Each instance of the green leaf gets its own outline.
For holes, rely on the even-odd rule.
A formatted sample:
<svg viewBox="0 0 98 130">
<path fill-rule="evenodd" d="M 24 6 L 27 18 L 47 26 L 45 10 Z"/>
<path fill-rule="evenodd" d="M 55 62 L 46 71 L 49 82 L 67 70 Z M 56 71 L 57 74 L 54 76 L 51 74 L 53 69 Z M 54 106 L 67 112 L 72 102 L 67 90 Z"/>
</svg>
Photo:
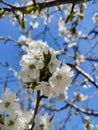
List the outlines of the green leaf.
<svg viewBox="0 0 98 130">
<path fill-rule="evenodd" d="M 79 115 L 80 113 L 81 112 L 77 111 L 76 110 L 75 115 Z"/>
<path fill-rule="evenodd" d="M 21 26 L 21 27 L 24 31 L 26 28 L 26 24 L 23 18 L 22 20 L 19 19 L 18 21 Z"/>
<path fill-rule="evenodd" d="M 29 6 L 25 8 L 25 14 L 27 15 L 31 13 L 33 10 L 35 12 L 38 8 L 34 6 Z"/>
<path fill-rule="evenodd" d="M 4 16 L 4 10 L 1 9 L 0 12 L 0 18 L 3 18 Z"/>
<path fill-rule="evenodd" d="M 24 20 L 22 20 L 21 26 L 24 31 L 26 28 L 26 24 Z"/>
<path fill-rule="evenodd" d="M 72 13 L 68 15 L 65 21 L 65 23 L 69 23 L 68 22 L 73 20 L 73 19 L 76 15 L 77 12 L 72 12 Z"/>
</svg>

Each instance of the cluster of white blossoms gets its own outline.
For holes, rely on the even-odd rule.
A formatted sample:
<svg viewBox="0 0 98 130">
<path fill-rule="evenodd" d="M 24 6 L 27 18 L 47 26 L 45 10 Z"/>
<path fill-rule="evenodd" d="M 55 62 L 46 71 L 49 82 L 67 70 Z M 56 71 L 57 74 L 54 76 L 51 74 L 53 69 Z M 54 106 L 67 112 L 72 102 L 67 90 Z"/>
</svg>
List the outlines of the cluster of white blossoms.
<svg viewBox="0 0 98 130">
<path fill-rule="evenodd" d="M 68 87 L 70 86 L 72 80 L 71 79 L 72 75 L 73 77 L 73 72 L 72 72 L 70 67 L 64 63 L 61 63 L 57 58 L 59 52 L 54 50 L 54 49 L 49 47 L 46 42 L 40 41 L 42 40 L 36 41 L 32 40 L 31 42 L 26 42 L 26 46 L 24 47 L 23 47 L 26 52 L 27 53 L 23 55 L 21 61 L 20 60 L 21 69 L 20 73 L 19 78 L 24 84 L 24 85 L 31 93 L 36 90 L 40 90 L 43 95 L 50 97 L 54 97 L 58 96 L 58 97 L 63 94 L 65 97 L 66 99 Z"/>
<path fill-rule="evenodd" d="M 9 89 L 6 89 L 2 96 L 2 99 L 0 101 L 0 130 L 30 130 L 32 126 L 32 122 L 34 114 L 34 110 L 30 110 L 26 111 L 22 110 L 21 109 L 16 99 L 16 94 L 11 92 Z M 50 116 L 47 114 L 42 115 L 36 114 L 34 121 L 35 124 L 33 130 L 52 130 L 52 129 L 54 126 L 52 121 L 51 120 L 51 116 Z"/>
<path fill-rule="evenodd" d="M 31 121 L 32 117 L 32 115 L 30 111 L 22 111 L 19 106 L 19 105 L 16 100 L 16 94 L 12 93 L 9 89 L 5 89 L 7 90 L 3 93 L 2 98 L 0 101 L 0 130 L 28 130 L 29 128 L 29 122 Z"/>
</svg>

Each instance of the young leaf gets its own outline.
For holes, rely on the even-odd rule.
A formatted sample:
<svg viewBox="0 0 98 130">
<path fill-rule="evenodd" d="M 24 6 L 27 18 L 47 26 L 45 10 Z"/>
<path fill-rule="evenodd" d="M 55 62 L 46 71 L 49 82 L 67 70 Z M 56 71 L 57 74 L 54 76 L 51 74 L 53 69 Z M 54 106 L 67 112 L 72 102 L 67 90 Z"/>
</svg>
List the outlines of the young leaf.
<svg viewBox="0 0 98 130">
<path fill-rule="evenodd" d="M 38 9 L 37 8 L 36 6 L 29 6 L 25 8 L 25 14 L 27 15 L 31 13 L 33 10 L 34 12 Z"/>
<path fill-rule="evenodd" d="M 78 12 L 72 12 L 72 13 L 68 15 L 65 21 L 65 23 L 69 23 L 68 22 L 73 20 L 73 18 L 77 15 L 74 15 Z"/>
<path fill-rule="evenodd" d="M 4 16 L 4 12 L 1 8 L 0 13 L 0 18 L 3 18 Z"/>
</svg>

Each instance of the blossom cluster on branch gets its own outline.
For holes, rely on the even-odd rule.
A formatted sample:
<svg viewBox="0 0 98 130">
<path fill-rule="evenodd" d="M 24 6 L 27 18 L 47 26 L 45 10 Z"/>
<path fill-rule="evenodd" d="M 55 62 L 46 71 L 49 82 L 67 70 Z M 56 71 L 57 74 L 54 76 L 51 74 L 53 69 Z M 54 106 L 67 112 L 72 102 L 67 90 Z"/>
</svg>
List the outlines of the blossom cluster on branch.
<svg viewBox="0 0 98 130">
<path fill-rule="evenodd" d="M 16 96 L 16 94 L 11 92 L 9 89 L 6 89 L 2 96 L 2 99 L 0 101 L 0 130 L 30 130 L 32 126 L 32 119 L 34 115 L 34 111 L 32 110 L 27 111 L 21 110 L 21 109 L 18 103 Z M 34 130 L 51 130 L 53 127 L 53 123 L 50 121 L 51 117 L 47 114 L 46 114 L 42 116 L 38 114 L 39 115 L 36 115 L 35 121 L 35 125 L 33 129 Z"/>
<path fill-rule="evenodd" d="M 42 96 L 43 95 L 50 98 L 58 97 L 61 98 L 63 97 L 63 100 L 67 98 L 67 91 L 69 87 L 71 84 L 71 78 L 73 75 L 73 73 L 68 65 L 63 62 L 61 63 L 58 59 L 59 51 L 55 51 L 54 49 L 49 47 L 47 43 L 39 40 L 40 41 L 28 40 L 24 41 L 24 37 L 23 36 L 19 39 L 20 45 L 22 42 L 26 42 L 25 43 L 22 47 L 22 48 L 25 53 L 20 61 L 21 69 L 20 73 L 18 75 L 19 81 L 23 82 L 24 86 L 28 91 L 31 94 L 36 91 L 40 91 Z M 16 94 L 12 93 L 9 89 L 6 89 L 2 96 L 2 98 L 0 104 L 0 113 L 1 111 L 0 118 L 0 129 L 3 130 L 9 130 L 7 129 L 14 130 L 32 130 L 30 129 L 37 130 L 51 130 L 53 127 L 53 123 L 49 120 L 51 120 L 51 118 L 48 114 L 44 113 L 46 114 L 42 116 L 36 114 L 35 116 L 34 111 L 35 110 L 29 111 L 25 111 L 21 110 L 18 103 L 16 99 Z M 39 108 L 35 108 L 37 112 L 37 110 Z M 33 124 L 32 123 L 32 119 L 33 121 L 34 119 Z"/>
<path fill-rule="evenodd" d="M 38 40 L 37 41 L 31 40 L 30 42 L 26 42 L 26 45 L 23 46 L 23 48 L 26 52 L 27 53 L 23 55 L 21 60 L 20 63 L 21 67 L 21 71 L 19 75 L 19 79 L 24 83 L 24 86 L 31 94 L 33 91 L 40 90 L 42 95 L 49 97 L 54 97 L 62 95 L 64 95 L 65 99 L 67 96 L 67 92 L 68 88 L 70 85 L 72 80 L 71 79 L 72 75 L 73 77 L 73 72 L 72 72 L 70 67 L 66 64 L 63 62 L 62 64 L 58 59 L 59 51 L 55 51 L 54 49 L 49 47 L 48 44 L 42 41 Z M 24 40 L 20 38 L 19 41 L 21 42 Z"/>
<path fill-rule="evenodd" d="M 18 103 L 17 102 L 16 98 L 16 94 L 11 92 L 9 89 L 6 89 L 2 96 L 2 99 L 0 101 L 0 130 L 9 130 L 7 129 L 14 130 L 22 130 L 26 129 L 27 130 L 29 129 L 29 125 L 28 125 L 32 117 L 32 114 L 29 110 L 28 112 L 21 110 Z"/>
</svg>

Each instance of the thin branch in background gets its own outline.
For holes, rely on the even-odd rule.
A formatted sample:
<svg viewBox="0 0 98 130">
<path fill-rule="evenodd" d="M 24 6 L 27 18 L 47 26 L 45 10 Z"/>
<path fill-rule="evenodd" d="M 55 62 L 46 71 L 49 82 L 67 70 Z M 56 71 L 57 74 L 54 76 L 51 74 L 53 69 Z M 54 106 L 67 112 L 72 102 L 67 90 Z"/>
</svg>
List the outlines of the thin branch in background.
<svg viewBox="0 0 98 130">
<path fill-rule="evenodd" d="M 98 83 L 87 73 L 78 66 L 71 64 L 67 64 L 71 67 L 72 67 L 85 77 L 98 89 Z"/>
<path fill-rule="evenodd" d="M 90 116 L 94 116 L 97 117 L 98 116 L 98 112 L 94 110 L 95 111 L 91 110 L 87 110 L 82 108 L 81 109 L 79 105 L 79 107 L 75 105 L 75 101 L 77 100 L 75 100 L 70 102 L 68 101 L 66 101 L 66 104 L 62 107 L 58 109 L 59 108 L 53 108 L 45 106 L 43 106 L 47 112 L 47 110 L 50 111 L 59 112 L 63 110 L 65 110 L 70 107 L 70 108 L 74 108 L 75 110 L 79 112 Z"/>
<path fill-rule="evenodd" d="M 97 57 L 96 59 L 92 58 L 86 58 L 86 60 L 96 62 L 98 62 L 98 61 Z"/>
<path fill-rule="evenodd" d="M 68 102 L 66 101 L 69 105 L 79 112 L 83 113 L 90 116 L 96 116 L 97 117 L 98 116 L 98 112 L 94 110 L 95 111 L 91 110 L 88 110 L 81 108 L 77 106 L 72 102 Z"/>
</svg>

